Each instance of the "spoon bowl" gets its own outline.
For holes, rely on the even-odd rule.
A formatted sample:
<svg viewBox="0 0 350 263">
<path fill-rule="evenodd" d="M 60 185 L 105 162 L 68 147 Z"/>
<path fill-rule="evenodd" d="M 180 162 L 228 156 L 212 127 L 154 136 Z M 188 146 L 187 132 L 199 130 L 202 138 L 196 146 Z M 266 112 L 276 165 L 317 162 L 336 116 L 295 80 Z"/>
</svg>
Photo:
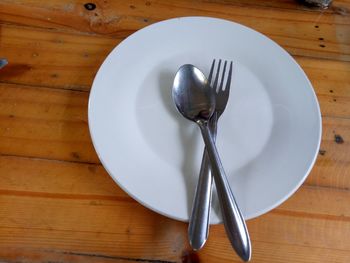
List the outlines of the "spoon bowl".
<svg viewBox="0 0 350 263">
<path fill-rule="evenodd" d="M 208 121 L 212 115 L 215 109 L 215 94 L 213 90 L 209 87 L 209 83 L 204 75 L 199 69 L 192 65 L 188 64 L 181 66 L 175 76 L 174 81 L 172 92 L 173 99 L 178 110 L 184 117 L 195 122 L 200 121 Z"/>
</svg>

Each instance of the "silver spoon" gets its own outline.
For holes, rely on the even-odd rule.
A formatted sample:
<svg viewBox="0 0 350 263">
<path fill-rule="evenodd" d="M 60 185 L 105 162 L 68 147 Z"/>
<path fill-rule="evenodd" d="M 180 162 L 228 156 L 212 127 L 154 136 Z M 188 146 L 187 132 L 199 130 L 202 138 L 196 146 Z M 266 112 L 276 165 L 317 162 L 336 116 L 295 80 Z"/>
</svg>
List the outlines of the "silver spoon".
<svg viewBox="0 0 350 263">
<path fill-rule="evenodd" d="M 172 91 L 173 99 L 178 110 L 184 117 L 196 123 L 200 128 L 211 164 L 212 169 L 220 203 L 226 232 L 233 247 L 239 256 L 245 261 L 249 261 L 251 257 L 251 245 L 249 236 L 245 222 L 235 200 L 228 182 L 223 168 L 214 142 L 208 127 L 207 123 L 215 109 L 215 91 L 209 87 L 208 81 L 200 70 L 192 65 L 187 64 L 180 67 L 175 76 Z"/>
</svg>

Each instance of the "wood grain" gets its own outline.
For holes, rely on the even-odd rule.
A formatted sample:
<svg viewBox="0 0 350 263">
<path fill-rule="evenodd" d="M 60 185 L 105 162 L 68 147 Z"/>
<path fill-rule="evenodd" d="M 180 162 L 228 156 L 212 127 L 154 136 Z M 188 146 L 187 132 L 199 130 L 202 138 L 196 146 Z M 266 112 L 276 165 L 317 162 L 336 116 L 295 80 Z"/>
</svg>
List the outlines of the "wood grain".
<svg viewBox="0 0 350 263">
<path fill-rule="evenodd" d="M 88 91 L 94 76 L 99 66 L 105 57 L 120 40 L 90 36 L 72 35 L 64 33 L 57 33 L 10 26 L 2 26 L 1 29 L 6 38 L 3 37 L 0 43 L 0 48 L 3 57 L 7 57 L 10 62 L 0 73 L 0 81 L 27 85 L 46 86 L 58 88 L 80 90 Z M 318 81 L 319 85 L 326 87 L 326 84 L 330 85 L 329 90 L 336 86 L 343 85 L 346 87 L 340 87 L 344 94 L 348 94 L 349 85 L 350 63 L 344 63 L 336 61 L 321 61 L 297 57 L 298 61 L 312 79 Z M 59 54 L 53 57 L 52 54 Z M 336 93 L 331 95 L 336 97 Z M 26 38 L 21 37 L 25 34 Z M 17 50 L 21 50 L 20 54 Z M 341 104 L 340 100 L 337 104 Z"/>
<path fill-rule="evenodd" d="M 349 140 L 350 132 L 349 119 L 337 118 L 323 118 L 323 132 L 320 152 L 316 163 L 309 177 L 307 179 L 305 183 L 319 186 L 337 188 L 345 190 L 350 190 L 350 162 L 349 158 L 350 154 Z"/>
<path fill-rule="evenodd" d="M 0 116 L 0 136 L 2 139 L 0 145 L 0 153 L 7 155 L 17 155 L 31 157 L 94 163 L 100 163 L 92 145 L 87 123 L 87 112 L 88 94 L 84 92 L 55 90 L 42 88 L 35 88 L 4 84 L 0 84 L 1 115 Z"/>
<path fill-rule="evenodd" d="M 150 23 L 171 17 L 175 14 L 182 15 L 212 15 L 236 21 L 252 27 L 269 36 L 288 50 L 291 54 L 344 60 L 349 61 L 350 47 L 350 21 L 347 2 L 342 3 L 344 14 L 328 12 L 320 14 L 316 12 L 305 12 L 305 10 L 288 9 L 269 9 L 258 7 L 245 6 L 241 3 L 224 1 L 224 3 L 192 3 L 191 8 L 187 7 L 187 2 L 176 1 L 176 4 L 167 2 L 157 3 L 146 5 L 144 1 L 135 2 L 133 9 L 127 3 L 111 2 L 105 8 L 103 3 L 99 3 L 97 13 L 104 10 L 99 23 L 102 29 L 97 29 L 103 36 L 76 34 L 77 30 L 87 32 L 91 29 L 91 20 L 88 24 L 87 19 L 95 19 L 95 15 L 83 8 L 83 3 L 67 2 L 50 2 L 52 6 L 35 1 L 22 6 L 21 1 L 3 1 L 1 10 L 5 13 L 4 22 L 1 26 L 2 38 L 0 45 L 2 56 L 7 57 L 10 62 L 9 66 L 1 73 L 0 80 L 15 83 L 22 83 L 36 85 L 42 85 L 46 79 L 46 85 L 77 89 L 88 89 L 96 70 L 110 50 L 121 41 L 121 38 Z M 68 31 L 44 30 L 48 26 L 40 26 L 43 21 L 50 24 L 54 28 L 65 23 L 71 26 L 77 27 L 74 32 Z M 17 20 L 29 15 L 36 27 L 19 27 Z M 157 16 L 157 19 L 148 18 L 146 23 L 138 16 Z M 225 6 L 225 13 L 222 12 L 222 6 Z M 112 36 L 116 40 L 110 39 L 110 31 Z M 82 22 L 75 21 L 81 17 Z M 58 53 L 63 55 L 51 57 Z M 9 12 L 11 19 L 6 18 Z M 35 24 L 36 19 L 40 25 Z M 21 53 L 16 52 L 20 48 Z M 113 20 L 114 15 L 118 18 Z M 123 12 L 123 16 L 118 15 Z"/>
<path fill-rule="evenodd" d="M 350 113 L 349 101 L 350 99 L 350 63 L 345 63 L 337 61 L 321 61 L 317 59 L 311 59 L 300 57 L 296 57 L 297 62 L 299 63 L 311 81 L 313 85 L 319 101 L 320 102 L 321 112 L 324 117 L 333 117 L 350 118 Z"/>
<path fill-rule="evenodd" d="M 87 253 L 92 249 L 96 254 L 136 258 L 160 259 L 170 261 L 179 260 L 178 256 L 187 251 L 186 230 L 186 225 L 163 217 L 148 210 L 136 203 L 117 200 L 85 199 L 68 200 L 26 196 L 13 196 L 5 195 L 0 198 L 0 221 L 1 225 L 0 238 L 1 251 L 6 251 L 10 243 L 12 248 L 21 247 L 25 249 L 35 249 L 61 251 L 73 251 L 77 253 Z M 350 192 L 304 186 L 282 206 L 272 212 L 257 219 L 249 221 L 248 225 L 254 245 L 262 252 L 261 246 L 268 244 L 272 246 L 276 245 L 284 247 L 306 247 L 312 250 L 322 251 L 321 255 L 333 250 L 345 251 L 342 257 L 349 256 L 350 242 L 350 211 L 346 201 L 350 199 Z M 211 262 L 215 262 L 216 257 L 222 257 L 227 259 L 235 257 L 231 250 L 222 225 L 218 225 L 211 228 L 211 238 L 200 256 Z M 314 259 L 315 255 L 311 253 L 302 255 L 308 260 Z M 41 217 L 33 217 L 33 214 L 41 214 Z M 45 212 L 41 212 L 44 206 Z"/>
<path fill-rule="evenodd" d="M 91 85 L 98 68 L 108 54 L 122 39 L 114 39 L 92 35 L 81 35 L 69 33 L 55 32 L 49 32 L 45 30 L 19 27 L 18 26 L 2 25 L 0 30 L 4 36 L 0 42 L 1 56 L 6 57 L 10 63 L 0 73 L 0 81 L 10 83 L 40 86 L 53 87 L 63 89 L 67 89 L 88 91 Z M 336 77 L 338 81 L 334 86 L 342 83 L 346 86 L 343 93 L 348 92 L 350 63 L 328 60 L 321 63 L 314 59 L 303 59 L 303 57 L 297 57 L 299 62 L 303 68 L 309 69 L 307 73 L 313 76 L 317 75 L 316 80 L 324 80 L 326 83 L 333 84 Z M 343 101 L 339 100 L 337 104 L 341 105 Z M 52 54 L 58 54 L 53 57 Z"/>
<path fill-rule="evenodd" d="M 37 1 L 28 1 L 19 0 L 15 1 L 3 1 L 1 5 L 2 23 L 21 24 L 44 28 L 66 31 L 91 33 L 112 36 L 124 36 L 150 23 L 179 16 L 213 16 L 232 20 L 251 26 L 268 35 L 275 35 L 307 40 L 317 40 L 316 36 L 321 32 L 325 33 L 325 39 L 335 43 L 348 43 L 348 38 L 343 34 L 339 34 L 337 40 L 333 41 L 335 34 L 328 34 L 335 31 L 334 25 L 341 26 L 335 29 L 346 29 L 345 25 L 350 25 L 349 15 L 350 1 L 336 1 L 329 10 L 323 11 L 310 9 L 293 1 L 234 1 L 223 0 L 219 1 L 193 1 L 189 4 L 186 0 L 178 1 L 134 1 L 130 3 L 123 1 L 96 1 L 96 8 L 91 11 L 84 8 L 85 1 L 73 1 L 69 0 L 61 1 L 56 0 L 49 3 Z M 303 31 L 297 27 L 298 23 L 304 23 Z M 325 25 L 322 30 L 314 25 Z M 305 24 L 310 24 L 310 27 L 305 27 Z M 280 21 L 277 25 L 276 20 Z M 333 27 L 328 26 L 331 23 Z"/>
<path fill-rule="evenodd" d="M 78 35 L 56 32 L 49 32 L 45 30 L 2 25 L 0 29 L 3 36 L 0 42 L 1 57 L 6 57 L 9 62 L 7 66 L 0 71 L 0 82 L 18 83 L 28 85 L 45 86 L 63 89 L 80 90 L 89 90 L 94 76 L 104 59 L 114 46 L 121 41 L 108 38 L 99 38 L 95 36 Z"/>
<path fill-rule="evenodd" d="M 97 253 L 93 253 L 75 252 L 65 250 L 61 250 L 29 249 L 24 249 L 8 248 L 0 254 L 9 261 L 6 262 L 19 262 L 16 255 L 20 254 L 24 255 L 21 257 L 24 258 L 30 262 L 63 262 L 86 263 L 114 263 L 119 262 L 123 263 L 132 262 L 161 263 L 169 263 L 180 262 L 178 261 L 173 261 L 156 259 L 146 258 L 136 258 L 116 256 L 109 255 Z"/>
<path fill-rule="evenodd" d="M 94 164 L 67 162 L 52 160 L 35 159 L 31 158 L 10 156 L 0 156 L 0 194 L 5 195 L 11 195 L 69 199 L 78 199 L 97 198 L 105 200 L 121 200 L 131 202 L 133 201 L 127 194 L 118 187 L 100 164 Z"/>
<path fill-rule="evenodd" d="M 186 243 L 185 224 L 168 219 L 156 214 L 136 203 L 94 199 L 86 200 L 72 200 L 24 197 L 6 195 L 1 197 L 0 220 L 2 225 L 0 233 L 0 251 L 4 251 L 7 246 L 16 247 L 70 251 L 82 252 L 91 250 L 95 253 L 117 255 L 123 257 L 146 258 L 167 258 L 167 260 L 174 258 Z M 40 217 L 32 217 L 36 214 L 40 214 Z"/>
</svg>

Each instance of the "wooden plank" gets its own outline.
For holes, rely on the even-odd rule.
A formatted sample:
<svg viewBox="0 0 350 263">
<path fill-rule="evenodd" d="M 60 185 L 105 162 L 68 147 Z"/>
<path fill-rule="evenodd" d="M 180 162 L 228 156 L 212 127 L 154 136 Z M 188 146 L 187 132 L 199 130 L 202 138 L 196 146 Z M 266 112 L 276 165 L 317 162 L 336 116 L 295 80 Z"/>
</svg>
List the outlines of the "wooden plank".
<svg viewBox="0 0 350 263">
<path fill-rule="evenodd" d="M 323 130 L 321 146 L 317 161 L 311 173 L 306 181 L 307 184 L 328 187 L 333 187 L 346 190 L 350 190 L 350 153 L 349 140 L 350 132 L 349 119 L 343 119 L 339 118 L 335 119 L 331 118 L 323 118 Z"/>
<path fill-rule="evenodd" d="M 115 45 L 120 41 L 106 38 L 100 38 L 89 36 L 76 36 L 63 33 L 46 32 L 41 30 L 23 29 L 15 27 L 1 26 L 2 34 L 5 35 L 0 43 L 0 47 L 2 51 L 2 56 L 8 58 L 9 64 L 0 71 L 0 81 L 19 83 L 27 85 L 32 85 L 58 87 L 66 89 L 89 90 L 89 87 L 96 72 L 103 60 Z"/>
<path fill-rule="evenodd" d="M 131 4 L 126 2 L 102 2 L 95 4 L 95 8 L 92 12 L 85 7 L 86 1 L 52 1 L 48 2 L 32 1 L 2 1 L 0 4 L 1 23 L 18 25 L 22 26 L 46 29 L 64 32 L 72 32 L 80 34 L 99 34 L 107 36 L 120 37 L 124 38 L 135 31 L 149 24 L 149 21 L 142 16 L 141 17 L 129 15 L 128 9 L 133 9 Z"/>
<path fill-rule="evenodd" d="M 1 56 L 6 57 L 10 63 L 0 71 L 0 81 L 5 82 L 29 85 L 43 86 L 67 89 L 83 90 L 88 91 L 91 85 L 98 68 L 108 53 L 122 40 L 96 36 L 80 35 L 57 32 L 50 32 L 43 30 L 5 25 L 1 26 L 2 36 L 0 43 Z M 343 84 L 348 87 L 349 83 L 349 73 L 350 63 L 331 61 L 327 61 L 317 62 L 320 60 L 297 58 L 302 67 L 307 69 L 307 73 L 312 77 L 311 80 L 327 80 L 326 83 L 334 84 L 336 80 L 337 85 Z M 341 99 L 337 104 L 342 104 Z M 52 54 L 60 54 L 55 56 Z"/>
<path fill-rule="evenodd" d="M 125 263 L 130 262 L 161 263 L 174 263 L 177 261 L 162 260 L 158 259 L 146 258 L 136 258 L 116 256 L 91 252 L 85 253 L 81 252 L 77 252 L 65 250 L 30 249 L 16 248 L 9 247 L 0 252 L 0 261 L 3 262 L 10 263 L 14 262 L 18 263 L 37 262 L 58 262 L 63 263 L 67 262 L 82 263 L 114 263 L 118 262 Z"/>
<path fill-rule="evenodd" d="M 311 59 L 300 57 L 296 57 L 297 62 L 299 63 L 311 81 L 317 94 L 320 104 L 322 116 L 337 117 L 343 117 L 347 118 L 350 117 L 350 67 L 350 63 L 344 63 L 336 61 L 321 61 L 317 59 Z"/>
<path fill-rule="evenodd" d="M 226 0 L 204 1 L 194 1 L 190 3 L 186 1 L 144 1 L 138 0 L 131 3 L 127 2 L 99 2 L 89 11 L 85 6 L 85 1 L 73 1 L 69 0 L 61 1 L 56 0 L 48 2 L 21 0 L 14 1 L 2 1 L 1 6 L 1 22 L 37 27 L 78 32 L 82 32 L 114 35 L 116 31 L 127 30 L 136 30 L 142 27 L 150 21 L 157 21 L 171 17 L 191 15 L 195 14 L 200 15 L 213 15 L 217 17 L 224 17 L 239 18 L 243 16 L 247 17 L 246 21 L 253 20 L 270 18 L 283 19 L 291 19 L 295 21 L 315 22 L 315 17 L 319 18 L 318 23 L 330 23 L 339 24 L 350 23 L 347 16 L 350 6 L 350 1 L 336 1 L 328 10 L 322 10 L 310 8 L 295 1 L 283 0 L 285 1 L 260 1 L 252 0 L 248 1 L 238 0 L 230 1 Z"/>
<path fill-rule="evenodd" d="M 122 257 L 156 259 L 171 261 L 177 261 L 188 252 L 186 236 L 186 224 L 168 219 L 152 212 L 133 202 L 106 200 L 76 200 L 57 199 L 27 196 L 10 196 L 6 194 L 0 197 L 0 251 L 6 251 L 8 246 L 14 249 L 35 250 L 71 251 L 79 253 L 88 253 L 93 250 L 95 254 Z M 304 257 L 307 263 L 331 252 L 340 251 L 335 258 L 344 259 L 350 255 L 350 208 L 345 201 L 350 199 L 350 192 L 322 188 L 304 187 L 279 208 L 259 218 L 247 222 L 253 242 L 257 262 L 267 256 L 263 249 L 269 247 L 271 251 L 279 246 L 282 250 L 274 255 L 267 255 L 271 262 L 276 262 L 286 251 L 298 252 L 290 257 L 299 263 Z M 231 249 L 222 225 L 211 226 L 210 238 L 207 245 L 199 254 L 199 258 L 206 262 L 215 262 L 219 259 L 235 257 Z M 5 253 L 0 252 L 0 256 L 5 257 Z M 320 255 L 312 254 L 319 251 Z M 297 250 L 298 246 L 305 248 Z M 41 213 L 44 206 L 45 212 Z"/>
<path fill-rule="evenodd" d="M 314 6 L 315 7 L 302 3 L 303 1 L 278 0 L 268 0 L 264 1 L 248 0 L 210 0 L 204 2 L 210 2 L 219 4 L 234 5 L 238 5 L 246 7 L 257 8 L 272 9 L 272 10 L 276 9 L 280 11 L 287 9 L 293 10 L 293 11 L 297 10 L 305 12 L 315 12 L 319 13 L 321 11 L 328 14 L 339 14 L 341 11 L 336 9 L 341 8 L 346 8 L 350 7 L 349 0 L 340 0 L 336 1 L 335 5 L 331 5 L 326 9 L 322 10 Z"/>
<path fill-rule="evenodd" d="M 134 201 L 125 192 L 121 190 L 106 172 L 102 165 L 87 164 L 37 159 L 6 156 L 0 156 L 0 194 L 40 197 L 70 199 L 83 199 L 92 198 L 108 200 L 120 200 L 130 202 Z"/>
<path fill-rule="evenodd" d="M 0 71 L 0 81 L 5 82 L 19 83 L 27 85 L 31 85 L 55 87 L 66 89 L 85 90 L 89 90 L 94 76 L 98 68 L 104 59 L 114 46 L 121 41 L 107 38 L 101 38 L 90 36 L 76 35 L 32 29 L 9 26 L 1 26 L 2 39 L 0 43 L 1 56 L 6 57 L 9 62 L 7 66 Z"/>
<path fill-rule="evenodd" d="M 256 263 L 270 263 L 274 262 L 283 263 L 313 263 L 317 262 L 322 263 L 345 263 L 350 261 L 350 253 L 347 251 L 304 246 L 273 243 L 253 240 L 252 245 L 253 249 L 252 260 L 249 262 Z M 207 244 L 199 254 L 200 262 L 229 262 L 242 263 L 236 256 L 229 252 L 229 247 L 221 243 L 217 244 L 214 248 L 211 244 L 220 240 L 214 237 L 209 239 Z M 219 249 L 221 244 L 223 249 Z"/>
<path fill-rule="evenodd" d="M 71 200 L 43 198 L 38 197 L 10 196 L 5 195 L 0 198 L 1 207 L 0 212 L 1 229 L 0 234 L 0 251 L 4 251 L 6 247 L 29 249 L 54 250 L 84 252 L 93 251 L 97 254 L 116 255 L 120 257 L 162 259 L 173 260 L 186 245 L 186 225 L 166 218 L 154 213 L 135 202 L 127 202 L 104 200 Z"/>
<path fill-rule="evenodd" d="M 57 32 L 50 33 L 40 30 L 3 25 L 1 28 L 3 37 L 0 45 L 3 55 L 7 57 L 10 62 L 9 66 L 1 72 L 0 80 L 21 83 L 54 86 L 63 86 L 67 88 L 87 89 L 98 67 L 110 50 L 120 42 L 119 35 L 116 41 L 99 37 L 79 36 Z M 286 21 L 288 26 L 275 21 L 259 22 L 248 20 L 251 26 L 275 39 L 279 43 L 283 45 L 283 41 L 288 42 L 285 47 L 294 55 L 304 55 L 309 56 L 314 52 L 316 57 L 325 57 L 332 58 L 332 52 L 339 51 L 341 56 L 348 54 L 350 40 L 346 38 L 350 33 L 346 31 L 350 27 L 346 25 L 345 29 L 337 28 L 337 33 L 332 25 L 325 24 L 320 35 L 321 28 L 305 27 L 304 23 L 312 21 L 309 17 L 307 21 L 302 20 L 303 26 L 303 33 L 300 25 L 291 25 L 290 21 Z M 231 9 L 239 14 L 244 15 L 248 12 L 258 14 L 263 13 L 268 20 L 280 18 L 263 12 L 252 12 L 251 8 L 237 7 L 246 10 L 243 14 L 239 10 Z M 19 18 L 16 7 L 32 8 L 31 6 L 17 4 L 11 8 L 7 6 L 12 4 L 5 3 L 2 10 L 10 9 L 17 13 L 14 17 Z M 117 6 L 107 10 L 120 10 L 117 12 L 129 12 L 129 6 L 122 4 L 121 9 Z M 146 7 L 130 9 L 141 14 L 145 14 L 150 7 Z M 54 5 L 50 10 L 60 14 L 65 12 L 59 12 L 60 8 L 68 8 L 63 6 L 59 7 Z M 299 46 L 294 53 L 288 46 L 298 41 Z M 182 9 L 187 3 L 178 3 L 179 7 L 173 7 L 184 15 Z M 72 25 L 81 25 L 64 17 L 62 19 Z M 165 4 L 163 12 L 154 12 L 162 15 L 170 8 Z M 215 4 L 208 4 L 221 14 Z M 335 47 L 336 43 L 343 43 L 344 46 Z M 52 54 L 63 54 L 53 59 Z M 145 25 L 138 25 L 133 30 L 139 29 Z M 117 30 L 123 30 L 122 26 L 118 24 Z M 310 44 L 314 50 L 307 50 Z M 305 36 L 292 36 L 297 33 Z M 74 11 L 71 17 L 77 17 Z M 327 44 L 327 48 L 318 46 Z M 259 26 L 268 27 L 260 30 Z M 327 53 L 324 49 L 328 49 L 331 54 Z M 266 30 L 273 31 L 270 35 Z M 126 21 L 128 26 L 130 26 L 130 21 Z M 21 54 L 15 51 L 21 49 Z M 206 7 L 201 4 L 202 9 Z M 157 6 L 157 10 L 162 7 Z M 226 10 L 231 10 L 229 6 Z M 287 37 L 282 36 L 287 33 Z"/>
<path fill-rule="evenodd" d="M 15 155 L 82 162 L 99 163 L 98 157 L 95 152 L 91 141 L 87 123 L 87 112 L 88 94 L 84 92 L 56 90 L 41 88 L 31 88 L 21 87 L 14 85 L 0 84 L 0 136 L 2 139 L 0 143 L 0 153 L 7 155 Z"/>
<path fill-rule="evenodd" d="M 290 198 L 276 209 L 271 212 L 274 214 L 298 217 L 306 217 L 314 219 L 331 220 L 346 222 L 350 223 L 350 208 L 347 203 L 350 196 L 350 191 L 321 187 L 310 186 L 304 185 Z"/>
<path fill-rule="evenodd" d="M 160 2 L 150 1 L 133 1 L 132 3 L 124 2 L 99 2 L 94 10 L 90 11 L 84 7 L 85 1 L 55 1 L 45 2 L 39 1 L 17 0 L 15 1 L 1 1 L 0 6 L 1 22 L 28 26 L 45 28 L 66 31 L 94 33 L 115 34 L 116 27 L 127 29 L 133 31 L 138 29 L 149 23 L 149 16 L 153 15 L 152 21 L 155 21 L 160 14 L 154 14 L 154 10 L 160 10 L 164 11 L 162 5 L 170 3 L 165 1 Z M 308 17 L 321 14 L 324 16 L 345 18 L 350 6 L 349 1 L 336 1 L 329 9 L 325 10 L 312 9 L 295 1 L 286 0 L 282 1 L 275 1 L 237 0 L 231 1 L 225 0 L 217 1 L 197 1 L 201 4 L 201 8 L 197 8 L 197 12 L 203 12 L 202 8 L 210 6 L 227 11 L 227 7 L 233 7 L 239 11 L 246 10 L 247 8 L 261 11 L 250 14 L 250 16 L 264 16 L 264 12 L 274 12 L 278 17 L 280 11 L 288 11 L 292 13 L 298 13 L 299 16 L 293 18 L 298 19 L 301 15 L 305 16 L 311 12 Z M 183 1 L 177 1 L 177 8 L 182 9 L 182 13 L 187 11 L 189 16 L 193 10 L 194 3 L 189 4 Z M 97 25 L 104 30 L 96 30 Z M 170 10 L 165 10 L 167 14 Z M 338 18 L 335 22 L 339 22 Z"/>
<path fill-rule="evenodd" d="M 201 252 L 197 253 L 189 250 L 185 250 L 174 260 L 167 260 L 144 258 L 136 258 L 124 257 L 108 254 L 85 252 L 76 252 L 60 250 L 26 249 L 9 247 L 0 252 L 0 260 L 11 263 L 12 262 L 20 263 L 25 262 L 64 262 L 87 263 L 112 263 L 119 262 L 123 263 L 130 262 L 165 263 L 182 262 L 187 263 L 206 262 L 210 263 L 227 262 L 241 263 L 242 261 L 235 256 L 230 248 L 223 250 L 219 250 L 218 244 L 215 248 L 210 245 L 214 240 L 209 239 L 207 244 Z M 275 262 L 286 263 L 313 263 L 317 262 L 324 263 L 345 263 L 350 260 L 350 256 L 347 251 L 326 249 L 282 244 L 272 244 L 267 242 L 253 241 L 254 252 L 251 263 L 271 263 Z"/>
</svg>

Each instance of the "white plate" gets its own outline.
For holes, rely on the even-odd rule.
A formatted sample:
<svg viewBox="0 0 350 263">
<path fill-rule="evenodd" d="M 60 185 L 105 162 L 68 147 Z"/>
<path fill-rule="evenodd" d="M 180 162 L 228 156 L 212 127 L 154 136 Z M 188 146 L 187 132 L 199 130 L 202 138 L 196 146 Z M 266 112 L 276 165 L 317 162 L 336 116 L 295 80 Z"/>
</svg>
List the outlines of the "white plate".
<svg viewBox="0 0 350 263">
<path fill-rule="evenodd" d="M 219 19 L 204 17 L 187 17 L 163 21 L 139 30 L 120 43 L 108 56 L 99 70 L 93 84 L 89 102 L 89 126 L 95 148 L 102 163 L 116 183 L 131 196 L 145 206 L 161 214 L 178 220 L 187 221 L 189 217 L 203 151 L 203 145 L 198 126 L 179 115 L 170 96 L 174 74 L 181 65 L 188 63 L 195 64 L 207 75 L 213 58 L 233 60 L 235 65 L 231 93 L 227 107 L 219 122 L 217 146 L 233 192 L 245 218 L 249 219 L 260 215 L 276 207 L 289 197 L 303 182 L 312 168 L 318 152 L 321 135 L 321 117 L 318 102 L 311 84 L 301 68 L 289 54 L 274 42 L 260 33 L 239 24 Z M 211 223 L 222 222 L 216 197 L 214 197 Z"/>
</svg>

